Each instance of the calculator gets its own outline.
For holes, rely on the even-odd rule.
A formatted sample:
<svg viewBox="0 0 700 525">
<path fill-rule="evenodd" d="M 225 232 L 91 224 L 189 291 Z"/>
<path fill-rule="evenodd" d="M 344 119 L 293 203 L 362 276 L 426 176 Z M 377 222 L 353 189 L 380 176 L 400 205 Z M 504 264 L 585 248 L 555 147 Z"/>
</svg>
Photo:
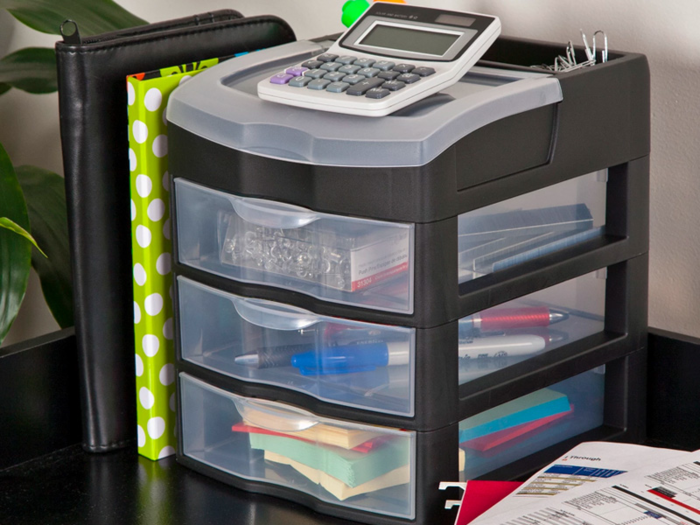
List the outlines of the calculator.
<svg viewBox="0 0 700 525">
<path fill-rule="evenodd" d="M 257 84 L 258 96 L 264 100 L 316 110 L 367 116 L 385 116 L 457 82 L 482 56 L 502 31 L 500 21 L 496 16 L 411 6 L 404 4 L 376 2 L 325 52 L 301 63 L 290 66 Z"/>
</svg>

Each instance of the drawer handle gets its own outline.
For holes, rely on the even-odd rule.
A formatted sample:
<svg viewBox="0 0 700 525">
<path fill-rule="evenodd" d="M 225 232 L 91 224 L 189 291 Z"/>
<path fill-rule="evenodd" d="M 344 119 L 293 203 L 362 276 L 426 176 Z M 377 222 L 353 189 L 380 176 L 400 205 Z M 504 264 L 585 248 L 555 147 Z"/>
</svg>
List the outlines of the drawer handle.
<svg viewBox="0 0 700 525">
<path fill-rule="evenodd" d="M 305 208 L 284 203 L 250 198 L 227 195 L 236 213 L 247 222 L 271 228 L 288 229 L 293 229 L 305 226 L 321 218 L 319 214 Z"/>
<path fill-rule="evenodd" d="M 230 297 L 231 300 L 238 314 L 246 321 L 259 327 L 287 331 L 303 329 L 313 325 L 319 322 L 320 318 L 314 314 L 306 310 L 266 300 L 237 297 Z"/>
<path fill-rule="evenodd" d="M 233 401 L 238 411 L 244 420 L 254 425 L 267 430 L 279 432 L 296 432 L 309 429 L 320 423 L 307 412 L 293 407 L 288 407 L 282 408 L 273 402 L 262 400 L 253 401 L 245 398 L 233 398 Z"/>
</svg>

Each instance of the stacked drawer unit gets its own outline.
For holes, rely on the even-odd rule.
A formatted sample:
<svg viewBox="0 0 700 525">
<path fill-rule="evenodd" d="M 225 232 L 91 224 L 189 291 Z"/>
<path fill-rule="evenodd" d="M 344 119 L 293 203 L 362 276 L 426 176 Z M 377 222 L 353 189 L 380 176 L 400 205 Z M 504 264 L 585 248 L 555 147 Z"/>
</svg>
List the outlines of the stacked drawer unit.
<svg viewBox="0 0 700 525">
<path fill-rule="evenodd" d="M 584 439 L 643 439 L 648 237 L 649 81 L 645 56 L 612 52 L 608 63 L 555 76 L 534 72 L 526 66 L 553 61 L 559 50 L 550 44 L 502 38 L 489 50 L 488 61 L 444 92 L 387 117 L 372 119 L 304 110 L 261 101 L 254 95 L 256 82 L 283 66 L 321 54 L 329 43 L 299 42 L 234 59 L 198 76 L 174 92 L 168 110 L 173 211 L 179 433 L 178 460 L 189 467 L 239 488 L 293 499 L 318 511 L 367 523 L 435 523 L 444 517 L 439 481 L 484 477 L 512 478 L 531 471 Z"/>
</svg>

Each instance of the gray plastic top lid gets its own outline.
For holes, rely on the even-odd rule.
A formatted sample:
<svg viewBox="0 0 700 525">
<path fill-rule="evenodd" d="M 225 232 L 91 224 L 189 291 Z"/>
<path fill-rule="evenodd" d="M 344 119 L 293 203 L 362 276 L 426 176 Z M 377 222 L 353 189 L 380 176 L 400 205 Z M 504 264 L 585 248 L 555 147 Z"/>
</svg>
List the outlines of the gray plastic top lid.
<svg viewBox="0 0 700 525">
<path fill-rule="evenodd" d="M 333 166 L 382 167 L 418 166 L 429 163 L 458 140 L 483 126 L 509 116 L 562 101 L 562 94 L 558 79 L 545 73 L 514 71 L 480 67 L 475 67 L 459 82 L 424 100 L 384 117 L 364 117 L 298 108 L 260 99 L 257 95 L 257 82 L 291 65 L 300 63 L 325 51 L 328 47 L 309 41 L 300 41 L 233 58 L 197 75 L 175 90 L 168 103 L 167 119 L 178 126 L 206 139 L 227 147 L 249 153 L 294 162 Z"/>
</svg>

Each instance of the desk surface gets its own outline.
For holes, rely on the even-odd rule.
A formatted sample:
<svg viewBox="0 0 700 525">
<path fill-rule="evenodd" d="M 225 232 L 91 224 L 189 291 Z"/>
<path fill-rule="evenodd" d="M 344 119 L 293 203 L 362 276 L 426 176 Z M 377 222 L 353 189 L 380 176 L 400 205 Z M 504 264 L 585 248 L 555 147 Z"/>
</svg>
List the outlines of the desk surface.
<svg viewBox="0 0 700 525">
<path fill-rule="evenodd" d="M 86 454 L 76 445 L 52 454 L 0 472 L 0 523 L 25 524 L 69 524 L 169 525 L 176 524 L 213 525 L 356 525 L 352 522 L 315 513 L 297 504 L 268 496 L 253 494 L 238 490 L 203 476 L 177 464 L 173 457 L 154 462 L 140 456 L 131 448 L 105 454 Z"/>
</svg>

